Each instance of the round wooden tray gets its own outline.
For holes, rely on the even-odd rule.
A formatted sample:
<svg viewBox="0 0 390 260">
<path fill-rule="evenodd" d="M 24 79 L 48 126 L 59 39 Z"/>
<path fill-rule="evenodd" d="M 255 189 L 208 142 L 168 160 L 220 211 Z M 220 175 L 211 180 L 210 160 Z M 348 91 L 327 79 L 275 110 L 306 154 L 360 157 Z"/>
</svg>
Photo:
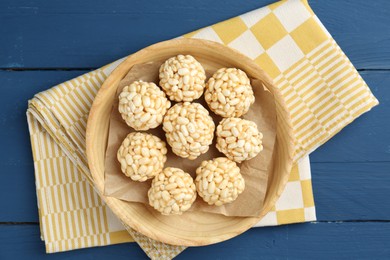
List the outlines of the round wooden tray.
<svg viewBox="0 0 390 260">
<path fill-rule="evenodd" d="M 175 39 L 150 46 L 130 56 L 119 65 L 108 77 L 99 91 L 93 103 L 88 120 L 86 137 L 87 145 L 87 157 L 92 176 L 97 190 L 102 194 L 104 190 L 104 162 L 109 126 L 109 118 L 118 84 L 125 76 L 133 65 L 158 60 L 167 59 L 178 54 L 190 54 L 194 56 L 202 63 L 212 64 L 216 67 L 234 67 L 239 68 L 246 72 L 249 77 L 260 79 L 273 95 L 277 105 L 277 133 L 272 165 L 273 170 L 269 177 L 268 186 L 263 208 L 259 217 L 229 217 L 221 215 L 195 211 L 186 212 L 183 216 L 163 216 L 154 210 L 140 203 L 133 203 L 102 195 L 103 200 L 122 221 L 137 231 L 153 239 L 173 245 L 196 246 L 212 244 L 226 240 L 242 233 L 250 228 L 255 224 L 272 208 L 282 192 L 288 180 L 292 164 L 293 146 L 292 130 L 288 111 L 278 88 L 273 85 L 272 81 L 260 67 L 247 57 L 238 52 L 218 43 L 203 40 L 189 39 Z"/>
</svg>

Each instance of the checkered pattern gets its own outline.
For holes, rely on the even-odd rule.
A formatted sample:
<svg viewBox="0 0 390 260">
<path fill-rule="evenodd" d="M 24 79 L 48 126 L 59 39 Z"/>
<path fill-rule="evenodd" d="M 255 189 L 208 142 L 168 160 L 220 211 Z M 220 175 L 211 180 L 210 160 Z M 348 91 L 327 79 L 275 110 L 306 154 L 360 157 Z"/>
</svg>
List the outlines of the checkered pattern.
<svg viewBox="0 0 390 260">
<path fill-rule="evenodd" d="M 294 165 L 290 174 L 289 180 L 281 196 L 274 207 L 260 222 L 255 225 L 256 227 L 265 226 L 271 226 L 285 224 L 302 222 L 314 220 L 316 219 L 313 195 L 312 192 L 311 179 L 310 164 L 308 156 L 305 156 L 299 163 Z"/>
<path fill-rule="evenodd" d="M 345 122 L 351 122 L 357 117 L 378 103 L 364 82 L 350 62 L 315 15 L 305 0 L 290 0 L 276 3 L 186 35 L 183 37 L 206 39 L 222 43 L 239 51 L 251 58 L 273 78 L 275 83 L 282 91 L 293 117 L 293 126 L 297 139 L 297 149 L 295 159 L 297 160 L 323 143 L 343 128 Z"/>
<path fill-rule="evenodd" d="M 335 134 L 361 114 L 379 104 L 348 59 L 340 49 L 304 0 L 282 1 L 183 36 L 216 41 L 236 49 L 251 58 L 267 72 L 281 90 L 291 114 L 296 141 L 295 159 L 297 163 L 293 168 L 286 188 L 274 207 L 256 226 L 264 226 L 285 224 L 315 220 L 315 211 L 308 154 Z M 28 118 L 33 151 L 42 238 L 45 240 L 47 252 L 56 252 L 86 247 L 119 243 L 130 241 L 129 233 L 152 259 L 171 259 L 183 250 L 183 247 L 170 246 L 150 239 L 121 224 L 99 198 L 89 185 L 92 181 L 86 162 L 85 151 L 85 129 L 88 112 L 94 97 L 105 78 L 121 61 L 120 60 L 100 69 L 59 85 L 35 96 L 29 103 Z"/>
</svg>

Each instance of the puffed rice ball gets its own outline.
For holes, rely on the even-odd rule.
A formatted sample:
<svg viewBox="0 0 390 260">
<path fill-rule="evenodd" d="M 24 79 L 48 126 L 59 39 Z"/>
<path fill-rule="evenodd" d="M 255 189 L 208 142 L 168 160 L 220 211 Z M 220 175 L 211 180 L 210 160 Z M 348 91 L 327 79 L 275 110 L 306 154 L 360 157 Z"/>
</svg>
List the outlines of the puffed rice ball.
<svg viewBox="0 0 390 260">
<path fill-rule="evenodd" d="M 117 158 L 121 165 L 121 170 L 125 175 L 133 180 L 142 182 L 154 177 L 162 171 L 167 158 L 166 156 L 167 150 L 165 142 L 159 138 L 151 134 L 137 132 L 129 133 L 122 143 L 117 153 Z"/>
<path fill-rule="evenodd" d="M 125 86 L 119 96 L 119 112 L 128 125 L 138 131 L 142 130 L 146 130 L 158 127 L 162 123 L 164 115 L 171 105 L 164 92 L 155 84 L 151 82 L 136 81 L 127 86 Z"/>
<path fill-rule="evenodd" d="M 183 101 L 192 101 L 199 98 L 203 94 L 205 83 L 206 76 L 205 71 L 201 64 L 191 55 L 179 55 L 169 59 L 162 64 L 159 70 L 160 85 L 167 94 L 170 99 L 178 102 Z"/>
<path fill-rule="evenodd" d="M 233 68 L 221 68 L 210 78 L 206 84 L 205 99 L 208 105 L 213 112 L 223 117 L 239 117 L 248 112 L 250 106 L 254 103 L 255 99 L 250 81 L 245 72 L 239 69 Z"/>
<path fill-rule="evenodd" d="M 238 195 L 244 191 L 245 187 L 245 182 L 243 177 L 240 172 L 240 169 L 234 161 L 224 157 L 220 157 L 212 160 L 203 161 L 196 171 L 197 176 L 195 181 L 198 194 L 210 205 L 220 206 L 227 203 L 230 203 L 237 199 Z"/>
<path fill-rule="evenodd" d="M 230 159 L 240 163 L 245 160 L 248 160 L 254 157 L 263 150 L 262 142 L 263 134 L 258 130 L 257 126 L 254 122 L 247 120 L 239 118 L 226 118 L 221 121 L 217 127 L 216 136 L 217 134 L 217 142 L 216 146 L 218 150 L 226 155 Z"/>
<path fill-rule="evenodd" d="M 166 137 L 168 144 L 172 147 L 172 151 L 178 156 L 192 160 L 196 159 L 198 156 L 207 152 L 213 139 L 215 127 L 214 123 L 207 109 L 205 109 L 200 103 L 193 103 L 186 102 L 182 103 L 178 103 L 168 110 L 163 122 L 163 129 L 166 133 Z"/>
<path fill-rule="evenodd" d="M 178 168 L 171 167 L 167 167 L 158 175 L 153 179 L 151 187 L 148 192 L 149 204 L 163 215 L 180 215 L 191 207 L 196 198 L 196 189 L 192 178 L 189 174 Z"/>
</svg>

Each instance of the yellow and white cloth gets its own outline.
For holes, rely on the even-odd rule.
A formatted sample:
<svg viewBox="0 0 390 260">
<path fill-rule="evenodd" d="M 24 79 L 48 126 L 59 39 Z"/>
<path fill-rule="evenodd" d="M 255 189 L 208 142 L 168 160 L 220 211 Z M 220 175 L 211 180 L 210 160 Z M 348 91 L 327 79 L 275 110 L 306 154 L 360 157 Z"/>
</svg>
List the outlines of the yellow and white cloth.
<svg viewBox="0 0 390 260">
<path fill-rule="evenodd" d="M 363 113 L 379 103 L 351 63 L 315 15 L 305 0 L 290 0 L 276 3 L 183 36 L 217 41 L 238 50 L 253 59 L 273 78 L 276 85 L 281 89 L 291 113 L 296 140 L 296 164 L 293 168 L 286 189 L 271 212 L 255 226 L 276 225 L 316 220 L 308 154 L 322 144 Z M 87 165 L 85 153 L 85 129 L 89 111 L 95 95 L 105 79 L 121 60 L 54 87 L 37 95 L 30 101 L 27 113 L 33 152 L 41 232 L 48 253 L 70 250 L 80 248 L 128 242 L 135 240 L 152 259 L 171 259 L 185 248 L 170 246 L 150 239 L 121 224 L 102 201 L 92 187 L 92 181 Z"/>
</svg>

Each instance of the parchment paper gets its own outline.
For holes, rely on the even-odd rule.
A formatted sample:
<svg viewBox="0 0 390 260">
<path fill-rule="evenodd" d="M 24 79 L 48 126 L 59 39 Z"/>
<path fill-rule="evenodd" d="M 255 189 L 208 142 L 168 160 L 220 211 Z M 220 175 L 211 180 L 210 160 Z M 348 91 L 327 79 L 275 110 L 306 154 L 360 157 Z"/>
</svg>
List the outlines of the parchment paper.
<svg viewBox="0 0 390 260">
<path fill-rule="evenodd" d="M 252 84 L 255 96 L 255 102 L 250 108 L 249 112 L 243 118 L 254 121 L 263 135 L 263 151 L 254 158 L 239 164 L 246 186 L 244 192 L 232 203 L 221 206 L 210 206 L 202 200 L 199 195 L 190 210 L 195 210 L 215 213 L 230 216 L 255 217 L 260 214 L 267 188 L 268 174 L 272 167 L 271 163 L 275 140 L 276 132 L 276 112 L 274 100 L 270 92 L 264 89 L 262 82 L 258 79 L 251 79 Z M 118 111 L 118 96 L 123 87 L 131 83 L 136 80 L 141 80 L 151 82 L 155 82 L 158 86 L 158 70 L 163 61 L 155 61 L 148 63 L 134 65 L 126 76 L 119 84 L 116 97 L 114 101 L 110 119 L 108 142 L 105 159 L 105 195 L 117 198 L 126 201 L 143 203 L 149 206 L 147 196 L 147 192 L 151 184 L 151 180 L 144 182 L 136 182 L 127 177 L 121 172 L 120 165 L 117 159 L 117 150 L 128 133 L 135 131 L 127 125 Z M 169 145 L 167 144 L 168 152 L 165 167 L 171 166 L 180 168 L 195 177 L 195 171 L 202 161 L 222 156 L 224 155 L 218 151 L 215 146 L 216 136 L 208 152 L 202 155 L 193 161 L 179 157 L 172 153 Z M 203 97 L 195 101 L 201 103 L 205 108 L 209 110 L 216 127 L 222 118 L 216 115 L 209 109 Z M 158 128 L 146 131 L 157 136 L 166 142 L 165 134 L 160 125 Z M 214 73 L 219 68 L 206 64 L 202 63 L 206 71 L 208 77 Z"/>
</svg>

